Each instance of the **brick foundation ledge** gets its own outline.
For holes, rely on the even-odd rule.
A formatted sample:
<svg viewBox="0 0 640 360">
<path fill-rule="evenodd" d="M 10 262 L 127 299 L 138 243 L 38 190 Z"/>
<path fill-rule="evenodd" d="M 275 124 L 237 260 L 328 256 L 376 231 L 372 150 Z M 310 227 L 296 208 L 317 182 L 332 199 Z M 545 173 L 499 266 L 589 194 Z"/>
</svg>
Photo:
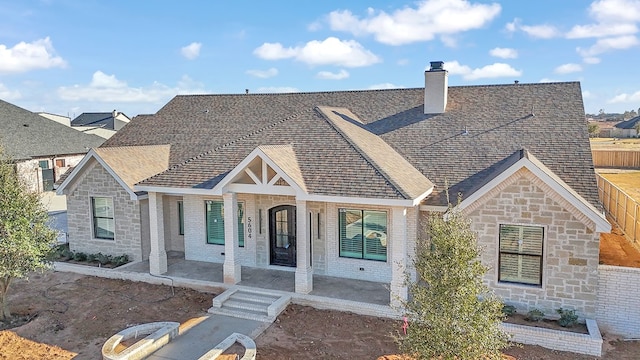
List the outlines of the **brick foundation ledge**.
<svg viewBox="0 0 640 360">
<path fill-rule="evenodd" d="M 597 324 L 595 320 L 587 319 L 586 324 L 589 334 L 582 334 L 566 331 L 555 330 L 530 326 L 506 323 L 502 324 L 504 330 L 508 333 L 512 335 L 511 341 L 524 344 L 533 345 L 538 345 L 550 349 L 589 355 L 598 357 L 602 355 L 602 346 L 603 340 Z"/>
</svg>

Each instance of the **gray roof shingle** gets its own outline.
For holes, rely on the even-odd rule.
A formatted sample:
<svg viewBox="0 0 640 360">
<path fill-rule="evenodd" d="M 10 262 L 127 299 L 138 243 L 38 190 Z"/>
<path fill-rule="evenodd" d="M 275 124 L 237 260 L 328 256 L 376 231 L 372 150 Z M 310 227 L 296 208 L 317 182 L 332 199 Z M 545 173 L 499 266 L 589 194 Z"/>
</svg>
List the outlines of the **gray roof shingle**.
<svg viewBox="0 0 640 360">
<path fill-rule="evenodd" d="M 580 87 L 578 82 L 560 83 L 519 84 L 449 87 L 447 112 L 435 115 L 423 113 L 424 88 L 281 94 L 191 95 L 177 96 L 154 115 L 135 119 L 124 129 L 105 142 L 104 146 L 171 144 L 170 170 L 142 182 L 159 186 L 211 187 L 259 145 L 292 145 L 309 191 L 332 195 L 393 198 L 404 198 L 405 194 L 375 166 L 320 114 L 313 109 L 320 106 L 348 109 L 362 124 L 361 128 L 378 136 L 435 185 L 434 194 L 429 197 L 428 203 L 445 204 L 444 192 L 445 182 L 449 185 L 450 193 L 468 195 L 505 163 L 512 154 L 525 148 L 591 204 L 598 204 L 596 185 Z"/>
<path fill-rule="evenodd" d="M 105 140 L 101 137 L 80 132 L 72 128 L 56 122 L 4 101 L 0 100 L 0 141 L 4 146 L 9 156 L 15 160 L 24 160 L 35 157 L 86 153 L 91 148 L 100 146 Z"/>
</svg>

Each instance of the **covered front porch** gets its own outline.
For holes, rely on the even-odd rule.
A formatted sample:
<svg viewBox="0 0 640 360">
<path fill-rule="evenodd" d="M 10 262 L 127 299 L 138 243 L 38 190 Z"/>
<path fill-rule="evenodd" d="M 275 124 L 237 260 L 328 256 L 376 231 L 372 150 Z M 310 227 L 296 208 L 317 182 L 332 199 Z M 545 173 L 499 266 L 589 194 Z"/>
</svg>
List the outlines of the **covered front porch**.
<svg viewBox="0 0 640 360">
<path fill-rule="evenodd" d="M 327 299 L 323 302 L 328 304 L 340 301 L 361 303 L 365 307 L 373 304 L 376 309 L 381 306 L 390 307 L 390 295 L 389 284 L 369 281 L 342 278 L 313 274 L 313 290 L 305 297 L 322 302 L 322 298 Z M 179 253 L 170 253 L 167 262 L 167 272 L 160 276 L 171 279 L 179 279 L 181 283 L 193 280 L 199 283 L 205 283 L 215 287 L 226 288 L 232 286 L 223 282 L 223 264 L 207 262 L 187 260 Z M 235 285 L 242 287 L 265 289 L 291 293 L 295 293 L 295 271 L 275 269 L 270 269 L 242 266 L 242 280 Z M 149 261 L 142 261 L 122 267 L 118 270 L 142 274 L 150 274 Z M 301 298 L 305 298 L 304 294 L 299 294 Z"/>
</svg>

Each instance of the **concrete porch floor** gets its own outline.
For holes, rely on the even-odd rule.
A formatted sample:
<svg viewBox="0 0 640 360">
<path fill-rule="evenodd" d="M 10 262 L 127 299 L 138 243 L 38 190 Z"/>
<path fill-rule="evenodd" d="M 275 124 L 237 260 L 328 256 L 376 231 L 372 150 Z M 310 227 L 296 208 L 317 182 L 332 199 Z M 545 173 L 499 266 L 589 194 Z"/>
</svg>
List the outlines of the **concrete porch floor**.
<svg viewBox="0 0 640 360">
<path fill-rule="evenodd" d="M 360 280 L 347 279 L 320 275 L 313 275 L 313 291 L 308 295 L 327 298 L 344 300 L 377 305 L 389 306 L 390 300 L 389 284 Z M 236 285 L 294 293 L 294 268 L 283 270 L 268 268 L 257 268 L 243 266 L 241 270 L 241 282 Z M 168 271 L 161 276 L 189 279 L 217 283 L 223 283 L 223 264 L 186 260 L 181 257 L 170 254 L 168 258 Z M 149 273 L 149 261 L 143 261 L 120 267 L 118 270 L 141 273 Z"/>
</svg>

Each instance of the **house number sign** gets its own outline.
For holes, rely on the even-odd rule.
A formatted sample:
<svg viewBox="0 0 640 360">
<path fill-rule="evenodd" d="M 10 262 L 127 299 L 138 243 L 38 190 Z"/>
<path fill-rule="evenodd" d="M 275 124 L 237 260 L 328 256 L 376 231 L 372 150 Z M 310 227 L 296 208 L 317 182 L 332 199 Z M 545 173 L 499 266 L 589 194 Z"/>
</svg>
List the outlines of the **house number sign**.
<svg viewBox="0 0 640 360">
<path fill-rule="evenodd" d="M 249 239 L 253 238 L 252 237 L 252 219 L 251 217 L 247 217 L 247 234 Z"/>
</svg>

